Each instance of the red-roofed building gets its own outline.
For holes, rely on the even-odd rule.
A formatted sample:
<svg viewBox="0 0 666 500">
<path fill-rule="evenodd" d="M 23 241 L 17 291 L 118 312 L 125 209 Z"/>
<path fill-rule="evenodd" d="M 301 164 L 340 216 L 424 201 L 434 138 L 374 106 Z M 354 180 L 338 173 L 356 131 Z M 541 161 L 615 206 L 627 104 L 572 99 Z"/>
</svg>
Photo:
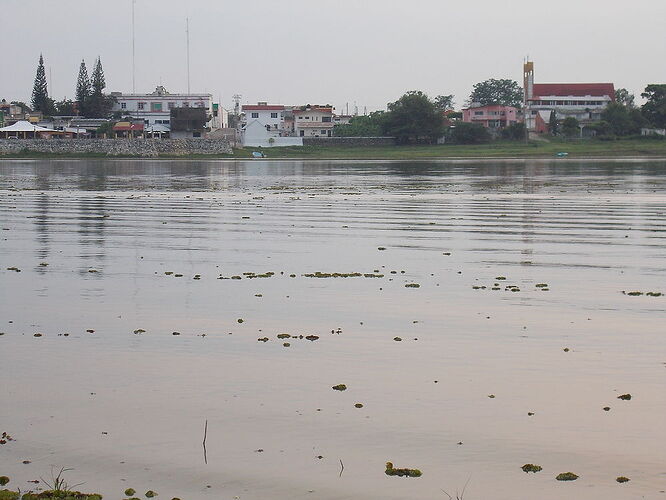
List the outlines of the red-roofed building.
<svg viewBox="0 0 666 500">
<path fill-rule="evenodd" d="M 534 62 L 527 62 L 524 67 L 524 80 L 526 115 L 527 128 L 532 132 L 543 133 L 547 131 L 551 113 L 555 113 L 557 120 L 561 121 L 569 117 L 574 117 L 580 122 L 582 134 L 585 125 L 599 121 L 603 111 L 610 103 L 615 101 L 615 89 L 613 83 L 556 83 L 540 84 L 534 83 Z"/>
</svg>

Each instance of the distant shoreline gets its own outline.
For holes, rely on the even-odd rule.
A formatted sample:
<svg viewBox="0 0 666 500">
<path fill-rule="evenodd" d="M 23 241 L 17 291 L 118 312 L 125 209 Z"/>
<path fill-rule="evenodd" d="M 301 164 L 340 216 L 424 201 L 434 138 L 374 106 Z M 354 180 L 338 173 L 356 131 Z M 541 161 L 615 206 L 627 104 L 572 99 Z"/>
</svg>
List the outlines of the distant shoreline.
<svg viewBox="0 0 666 500">
<path fill-rule="evenodd" d="M 152 157 L 133 155 L 108 155 L 101 153 L 66 153 L 60 154 L 31 152 L 15 153 L 0 155 L 0 160 L 23 159 L 111 159 L 174 160 L 240 160 L 253 159 L 252 155 L 253 151 L 262 151 L 266 156 L 266 160 L 401 160 L 409 161 L 422 160 L 482 160 L 486 159 L 505 160 L 540 159 L 576 160 L 591 159 L 666 159 L 666 139 L 637 139 L 631 138 L 612 141 L 591 140 L 573 141 L 534 141 L 527 143 L 502 141 L 480 145 L 434 145 L 365 147 L 313 146 L 274 148 L 254 148 L 234 149 L 232 154 L 215 154 L 163 155 Z M 569 153 L 566 158 L 556 158 L 559 152 Z"/>
</svg>

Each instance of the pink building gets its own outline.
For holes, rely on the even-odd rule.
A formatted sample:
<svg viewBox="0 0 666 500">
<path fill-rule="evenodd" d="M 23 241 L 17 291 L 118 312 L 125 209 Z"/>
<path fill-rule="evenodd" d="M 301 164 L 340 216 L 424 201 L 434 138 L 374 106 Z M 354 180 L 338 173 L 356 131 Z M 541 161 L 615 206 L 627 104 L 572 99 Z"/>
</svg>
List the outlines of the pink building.
<svg viewBox="0 0 666 500">
<path fill-rule="evenodd" d="M 479 123 L 485 127 L 498 129 L 503 128 L 522 121 L 522 117 L 519 110 L 515 107 L 498 105 L 490 105 L 486 106 L 480 106 L 463 109 L 463 121 L 470 123 Z"/>
</svg>

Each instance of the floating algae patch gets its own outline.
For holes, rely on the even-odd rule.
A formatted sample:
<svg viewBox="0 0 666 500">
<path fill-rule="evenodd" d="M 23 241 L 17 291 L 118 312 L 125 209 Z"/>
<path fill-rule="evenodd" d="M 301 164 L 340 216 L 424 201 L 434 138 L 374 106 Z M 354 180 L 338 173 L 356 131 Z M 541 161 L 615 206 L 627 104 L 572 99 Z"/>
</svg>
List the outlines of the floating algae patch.
<svg viewBox="0 0 666 500">
<path fill-rule="evenodd" d="M 292 337 L 291 335 L 287 333 L 282 333 L 284 334 L 278 334 L 277 337 L 279 339 L 287 339 Z"/>
<path fill-rule="evenodd" d="M 404 287 L 409 288 L 420 288 L 420 284 L 416 283 L 409 283 L 404 285 L 406 286 Z"/>
<path fill-rule="evenodd" d="M 155 492 L 151 490 L 150 490 L 146 492 L 145 495 L 148 498 L 152 498 L 159 495 Z"/>
<path fill-rule="evenodd" d="M 390 476 L 409 477 L 418 477 L 422 476 L 422 472 L 418 469 L 402 468 L 394 468 L 393 463 L 387 461 L 386 466 L 385 474 Z"/>
<path fill-rule="evenodd" d="M 303 274 L 302 276 L 310 278 L 354 278 L 358 277 L 373 278 L 383 278 L 385 275 L 378 273 L 362 273 L 358 272 L 342 273 L 337 272 L 331 273 L 318 272 Z"/>
<path fill-rule="evenodd" d="M 269 341 L 269 338 L 267 337 L 262 337 L 264 338 L 259 338 L 258 341 L 260 342 L 264 342 L 264 343 Z"/>
<path fill-rule="evenodd" d="M 6 490 L 0 490 L 0 500 L 18 500 L 20 499 L 20 495 L 18 492 L 5 489 Z"/>
<path fill-rule="evenodd" d="M 10 481 L 9 477 L 5 476 L 0 476 L 0 486 L 3 486 L 9 483 Z"/>
<path fill-rule="evenodd" d="M 94 494 L 82 493 L 77 491 L 49 490 L 38 494 L 32 493 L 27 493 L 23 495 L 22 500 L 102 500 L 102 495 L 98 494 Z"/>
<path fill-rule="evenodd" d="M 536 473 L 542 471 L 543 469 L 541 466 L 533 464 L 526 464 L 521 467 L 521 469 L 526 473 Z"/>
<path fill-rule="evenodd" d="M 365 406 L 361 403 L 356 403 L 354 406 L 359 409 L 364 407 Z"/>
<path fill-rule="evenodd" d="M 305 337 L 305 339 L 311 341 L 315 341 L 319 339 L 321 337 L 314 335 L 309 335 Z"/>
<path fill-rule="evenodd" d="M 347 388 L 348 387 L 344 384 L 339 384 L 331 387 L 333 388 L 331 389 L 338 391 L 345 391 Z"/>
<path fill-rule="evenodd" d="M 626 477 L 622 476 L 616 478 L 616 482 L 621 483 L 625 483 L 630 481 L 630 479 Z"/>
<path fill-rule="evenodd" d="M 627 401 L 632 399 L 632 398 L 631 394 L 625 394 L 618 396 L 617 400 L 618 399 Z"/>
<path fill-rule="evenodd" d="M 561 473 L 556 476 L 556 480 L 561 481 L 574 481 L 576 480 L 580 477 L 574 473 L 570 472 L 565 472 L 567 473 Z"/>
<path fill-rule="evenodd" d="M 124 491 L 125 496 L 130 497 L 134 496 L 136 492 L 133 488 L 129 488 Z"/>
</svg>

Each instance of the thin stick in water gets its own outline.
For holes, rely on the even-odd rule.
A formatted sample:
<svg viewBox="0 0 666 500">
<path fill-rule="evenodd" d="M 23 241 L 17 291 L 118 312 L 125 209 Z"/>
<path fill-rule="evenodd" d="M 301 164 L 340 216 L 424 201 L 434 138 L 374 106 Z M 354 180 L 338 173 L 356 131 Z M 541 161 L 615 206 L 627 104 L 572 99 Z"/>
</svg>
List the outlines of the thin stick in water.
<svg viewBox="0 0 666 500">
<path fill-rule="evenodd" d="M 202 444 L 203 446 L 203 451 L 205 464 L 207 464 L 207 452 L 206 448 L 207 430 L 208 422 L 206 419 L 205 424 L 204 435 Z"/>
<path fill-rule="evenodd" d="M 344 469 L 344 465 L 342 460 L 340 458 L 341 469 L 339 477 L 341 477 L 343 473 Z"/>
</svg>

